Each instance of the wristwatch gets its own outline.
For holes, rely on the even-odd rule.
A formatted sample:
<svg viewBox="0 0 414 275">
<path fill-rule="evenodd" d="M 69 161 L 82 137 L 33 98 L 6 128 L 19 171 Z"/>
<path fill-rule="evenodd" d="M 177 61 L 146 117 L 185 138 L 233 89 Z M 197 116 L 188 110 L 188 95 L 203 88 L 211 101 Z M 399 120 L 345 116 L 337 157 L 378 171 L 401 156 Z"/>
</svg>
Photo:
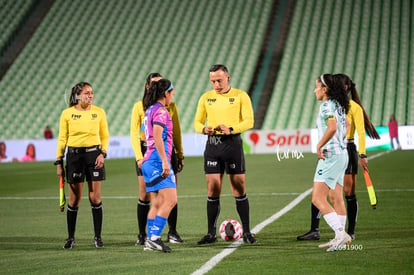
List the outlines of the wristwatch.
<svg viewBox="0 0 414 275">
<path fill-rule="evenodd" d="M 233 134 L 233 130 L 235 130 L 231 127 L 229 128 L 230 132 L 230 135 Z"/>
<path fill-rule="evenodd" d="M 367 155 L 365 154 L 359 154 L 359 158 L 367 158 Z"/>
<path fill-rule="evenodd" d="M 107 153 L 102 151 L 101 152 L 101 153 L 105 159 L 107 157 Z"/>
<path fill-rule="evenodd" d="M 61 159 L 59 159 L 55 161 L 54 164 L 54 165 L 58 166 L 56 165 L 62 165 L 63 164 L 63 160 Z"/>
</svg>

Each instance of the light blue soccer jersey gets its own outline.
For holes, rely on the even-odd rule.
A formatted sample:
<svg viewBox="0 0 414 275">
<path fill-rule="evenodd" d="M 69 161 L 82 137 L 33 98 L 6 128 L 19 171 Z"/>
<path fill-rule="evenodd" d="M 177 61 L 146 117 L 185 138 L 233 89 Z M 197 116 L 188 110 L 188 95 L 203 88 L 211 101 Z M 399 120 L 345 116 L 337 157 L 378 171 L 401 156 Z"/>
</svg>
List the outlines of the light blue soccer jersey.
<svg viewBox="0 0 414 275">
<path fill-rule="evenodd" d="M 322 148 L 333 154 L 343 154 L 346 149 L 346 115 L 342 107 L 335 101 L 331 100 L 326 101 L 322 102 L 317 120 L 318 138 L 320 140 L 327 128 L 327 122 L 331 119 L 335 119 L 337 124 L 337 130 L 335 134 Z"/>
</svg>

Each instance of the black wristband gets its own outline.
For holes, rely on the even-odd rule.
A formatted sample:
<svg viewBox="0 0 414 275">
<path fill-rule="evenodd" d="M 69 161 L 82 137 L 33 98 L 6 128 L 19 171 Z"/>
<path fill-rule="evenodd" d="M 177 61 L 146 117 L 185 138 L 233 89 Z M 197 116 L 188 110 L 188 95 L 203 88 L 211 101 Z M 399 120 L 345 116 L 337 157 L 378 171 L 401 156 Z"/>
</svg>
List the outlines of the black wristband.
<svg viewBox="0 0 414 275">
<path fill-rule="evenodd" d="M 367 158 L 367 155 L 363 154 L 359 154 L 359 158 Z"/>
<path fill-rule="evenodd" d="M 230 135 L 233 134 L 233 130 L 235 130 L 231 127 L 229 128 L 230 134 Z"/>
<path fill-rule="evenodd" d="M 56 165 L 62 165 L 63 164 L 63 160 L 61 159 L 59 159 L 55 161 L 54 164 L 54 165 L 58 166 Z"/>
<path fill-rule="evenodd" d="M 107 156 L 107 154 L 105 152 L 101 151 L 101 153 L 105 159 Z"/>
</svg>

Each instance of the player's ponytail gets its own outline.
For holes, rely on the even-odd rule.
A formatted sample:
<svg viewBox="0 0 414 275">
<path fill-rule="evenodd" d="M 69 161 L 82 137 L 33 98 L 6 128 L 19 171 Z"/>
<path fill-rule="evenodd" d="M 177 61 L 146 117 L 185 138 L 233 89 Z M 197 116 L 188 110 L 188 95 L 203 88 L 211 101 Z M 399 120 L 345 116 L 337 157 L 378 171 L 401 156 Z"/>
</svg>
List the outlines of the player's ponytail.
<svg viewBox="0 0 414 275">
<path fill-rule="evenodd" d="M 145 110 L 156 103 L 160 98 L 165 97 L 165 92 L 167 91 L 171 91 L 173 88 L 170 80 L 166 79 L 162 79 L 158 81 L 153 81 L 150 86 L 148 92 L 144 96 L 143 100 L 143 104 L 144 110 Z"/>
<path fill-rule="evenodd" d="M 342 84 L 345 88 L 346 89 L 346 93 L 350 95 L 350 98 L 358 104 L 361 108 L 363 112 L 364 120 L 365 130 L 368 136 L 373 139 L 380 139 L 380 137 L 374 126 L 370 120 L 363 106 L 358 93 L 356 89 L 356 85 L 347 75 L 343 74 L 337 74 L 336 76 L 341 80 Z"/>
<path fill-rule="evenodd" d="M 69 100 L 69 107 L 71 107 L 75 105 L 77 105 L 79 98 L 80 100 L 80 95 L 83 88 L 86 86 L 92 87 L 92 85 L 87 82 L 81 82 L 72 87 L 71 92 L 71 94 Z"/>
<path fill-rule="evenodd" d="M 349 103 L 349 99 L 346 94 L 344 87 L 338 79 L 334 75 L 330 74 L 322 74 L 319 78 L 319 79 L 323 86 L 327 87 L 328 89 L 327 95 L 329 99 L 334 100 L 342 107 L 346 115 L 348 112 L 350 107 Z"/>
</svg>

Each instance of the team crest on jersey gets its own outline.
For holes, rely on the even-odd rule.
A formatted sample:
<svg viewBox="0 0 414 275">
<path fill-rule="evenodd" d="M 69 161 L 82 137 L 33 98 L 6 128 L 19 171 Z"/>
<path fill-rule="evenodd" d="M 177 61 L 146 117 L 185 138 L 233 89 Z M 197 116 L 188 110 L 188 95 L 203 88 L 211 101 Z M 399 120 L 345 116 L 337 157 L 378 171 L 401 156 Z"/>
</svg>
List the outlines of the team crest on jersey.
<svg viewBox="0 0 414 275">
<path fill-rule="evenodd" d="M 92 114 L 91 116 L 92 120 L 97 119 L 98 115 L 96 114 Z"/>
<path fill-rule="evenodd" d="M 235 102 L 235 98 L 229 98 L 229 103 L 232 104 Z"/>
</svg>

